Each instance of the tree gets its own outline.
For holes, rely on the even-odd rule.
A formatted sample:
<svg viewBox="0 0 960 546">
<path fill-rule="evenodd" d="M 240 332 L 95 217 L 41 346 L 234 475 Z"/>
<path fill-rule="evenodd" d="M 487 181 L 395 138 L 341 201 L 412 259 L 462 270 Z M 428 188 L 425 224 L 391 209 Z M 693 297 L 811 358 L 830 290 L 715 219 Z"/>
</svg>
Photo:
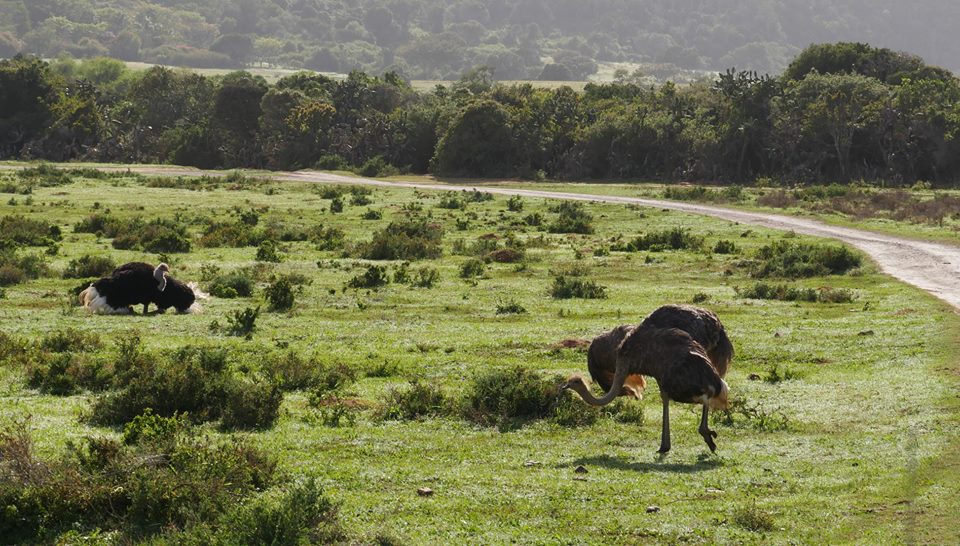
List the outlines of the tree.
<svg viewBox="0 0 960 546">
<path fill-rule="evenodd" d="M 479 100 L 468 104 L 464 109 L 460 111 L 438 144 L 433 163 L 436 175 L 461 177 L 472 176 L 486 177 L 507 176 L 513 172 L 513 146 L 509 112 L 498 103 L 490 100 Z"/>
<path fill-rule="evenodd" d="M 259 122 L 261 115 L 261 101 L 269 88 L 262 77 L 252 75 L 247 72 L 240 71 L 231 73 L 225 76 L 215 94 L 212 114 L 210 119 L 215 139 L 222 154 L 225 167 L 243 167 L 256 165 L 258 158 L 257 141 Z"/>
<path fill-rule="evenodd" d="M 10 157 L 18 155 L 24 144 L 44 132 L 53 117 L 53 110 L 58 100 L 58 90 L 63 85 L 51 72 L 48 63 L 36 58 L 18 56 L 9 60 L 0 60 L 0 157 Z"/>
<path fill-rule="evenodd" d="M 250 35 L 240 34 L 225 34 L 217 39 L 210 48 L 211 51 L 228 55 L 234 64 L 238 66 L 243 66 L 254 51 L 254 40 Z"/>
</svg>

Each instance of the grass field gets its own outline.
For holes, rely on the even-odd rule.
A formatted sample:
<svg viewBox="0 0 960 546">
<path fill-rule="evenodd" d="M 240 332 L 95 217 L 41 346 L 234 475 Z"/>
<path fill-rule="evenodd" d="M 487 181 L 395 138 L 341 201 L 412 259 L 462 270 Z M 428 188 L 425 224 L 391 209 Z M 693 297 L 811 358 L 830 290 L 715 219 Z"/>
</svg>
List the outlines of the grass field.
<svg viewBox="0 0 960 546">
<path fill-rule="evenodd" d="M 95 334 L 103 344 L 90 358 L 113 359 L 118 341 L 139 334 L 147 351 L 164 352 L 189 344 L 227 348 L 232 374 L 253 377 L 286 352 L 313 358 L 313 364 L 353 369 L 358 377 L 318 404 L 310 388 L 285 392 L 277 421 L 263 431 L 223 432 L 214 422 L 195 426 L 206 435 L 243 437 L 276 456 L 284 477 L 315 477 L 340 508 L 338 517 L 351 543 L 616 544 L 657 543 L 949 543 L 960 539 L 955 517 L 958 505 L 958 317 L 952 309 L 924 293 L 879 274 L 869 261 L 845 275 L 768 280 L 800 289 L 830 287 L 855 297 L 844 304 L 747 299 L 737 293 L 759 282 L 749 275 L 759 249 L 776 241 L 823 243 L 802 237 L 674 212 L 589 203 L 593 234 L 550 233 L 547 227 L 559 217 L 552 201 L 525 199 L 511 211 L 506 199 L 382 188 L 360 198 L 312 185 L 267 182 L 245 177 L 201 182 L 78 174 L 47 188 L 38 182 L 27 194 L 23 176 L 5 171 L 0 177 L 0 217 L 20 216 L 58 225 L 63 235 L 55 251 L 26 247 L 19 253 L 43 255 L 49 269 L 37 279 L 4 287 L 0 307 L 0 333 L 33 342 L 69 328 Z M 711 455 L 696 432 L 696 408 L 673 405 L 673 452 L 657 458 L 661 406 L 652 381 L 644 401 L 588 424 L 566 425 L 555 415 L 484 427 L 456 413 L 412 420 L 379 419 L 376 415 L 394 388 L 404 389 L 411 379 L 438 386 L 450 398 L 462 402 L 486 371 L 523 366 L 549 381 L 586 368 L 582 342 L 620 323 L 636 323 L 660 304 L 695 302 L 714 310 L 725 323 L 737 352 L 727 381 L 741 404 L 729 424 L 716 423 L 718 452 Z M 167 260 L 175 277 L 211 287 L 205 279 L 242 270 L 255 281 L 252 297 L 204 299 L 202 313 L 90 317 L 66 295 L 79 281 L 58 276 L 84 254 L 109 256 L 114 262 Z M 39 458 L 54 458 L 85 436 L 120 438 L 121 428 L 95 426 L 84 418 L 104 392 L 86 389 L 61 397 L 28 387 L 27 371 L 7 361 L 0 366 L 3 418 L 9 422 L 27 415 Z M 412 215 L 443 226 L 441 257 L 412 261 L 407 269 L 434 268 L 440 279 L 431 289 L 393 282 L 377 288 L 348 288 L 349 282 L 379 264 L 391 278 L 403 261 L 365 261 L 351 247 L 372 239 L 376 231 Z M 118 218 L 168 219 L 186 228 L 192 251 L 160 254 L 114 248 L 110 238 L 75 231 L 75 225 L 96 212 Z M 321 251 L 314 240 L 279 241 L 279 263 L 257 260 L 258 247 L 201 246 L 202 235 L 213 223 L 232 224 L 253 211 L 259 227 L 297 234 L 319 226 L 343 230 L 345 247 Z M 617 251 L 618 245 L 640 235 L 680 227 L 704 240 L 696 249 L 663 251 Z M 129 540 L 177 541 L 177 529 L 165 528 L 157 535 L 132 534 L 121 524 L 74 528 L 75 535 L 108 543 Z M 300 275 L 291 311 L 268 311 L 264 293 L 272 274 Z M 606 288 L 606 299 L 554 299 L 549 292 L 558 275 L 595 282 Z M 491 250 L 491 245 L 522 249 L 523 259 L 514 263 L 487 262 L 477 276 L 460 277 L 466 262 Z M 231 313 L 260 306 L 261 312 L 250 340 L 223 333 Z M 733 254 L 712 252 L 721 239 L 735 244 Z M 341 213 L 329 212 L 335 196 L 345 204 Z M 50 527 L 44 541 L 71 529 Z M 510 303 L 526 312 L 497 314 Z M 432 488 L 433 496 L 418 496 L 421 487 Z"/>
</svg>

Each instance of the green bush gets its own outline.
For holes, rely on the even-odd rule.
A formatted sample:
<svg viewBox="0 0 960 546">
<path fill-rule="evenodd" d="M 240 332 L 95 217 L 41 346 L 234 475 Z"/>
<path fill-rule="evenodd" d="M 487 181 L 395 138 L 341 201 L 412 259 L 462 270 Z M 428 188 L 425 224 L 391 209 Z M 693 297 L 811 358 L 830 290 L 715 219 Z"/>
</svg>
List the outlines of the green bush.
<svg viewBox="0 0 960 546">
<path fill-rule="evenodd" d="M 213 297 L 225 298 L 250 297 L 253 293 L 255 283 L 248 272 L 244 271 L 237 271 L 224 275 L 220 275 L 214 278 L 208 285 L 208 290 Z"/>
<path fill-rule="evenodd" d="M 546 380 L 533 371 L 520 367 L 515 368 L 486 370 L 475 376 L 467 388 L 465 398 L 465 416 L 470 420 L 485 425 L 509 426 L 526 420 L 546 418 L 550 415 L 551 406 L 557 398 L 557 383 Z"/>
<path fill-rule="evenodd" d="M 287 311 L 293 308 L 295 301 L 294 285 L 289 276 L 281 276 L 274 279 L 264 290 L 264 295 L 271 311 Z"/>
<path fill-rule="evenodd" d="M 23 216 L 2 216 L 0 220 L 0 241 L 5 240 L 28 246 L 47 246 L 62 239 L 61 231 L 58 226 L 41 221 L 27 218 Z"/>
<path fill-rule="evenodd" d="M 695 250 L 702 248 L 704 240 L 702 236 L 693 235 L 688 229 L 677 227 L 672 229 L 642 234 L 626 244 L 614 245 L 613 250 L 634 252 L 645 251 L 684 250 L 688 249 Z"/>
<path fill-rule="evenodd" d="M 116 265 L 114 261 L 108 257 L 88 254 L 77 259 L 71 260 L 63 273 L 64 278 L 79 278 L 102 277 L 107 275 L 115 269 Z"/>
<path fill-rule="evenodd" d="M 470 279 L 483 276 L 486 266 L 482 259 L 472 258 L 461 264 L 459 271 L 459 275 L 461 278 Z"/>
<path fill-rule="evenodd" d="M 436 384 L 411 381 L 409 385 L 404 388 L 393 388 L 388 392 L 386 402 L 375 412 L 378 418 L 389 420 L 411 420 L 452 415 L 455 410 L 452 402 Z"/>
<path fill-rule="evenodd" d="M 283 259 L 283 255 L 280 251 L 279 246 L 274 240 L 264 240 L 259 245 L 257 249 L 256 256 L 256 261 L 275 263 L 280 263 Z"/>
<path fill-rule="evenodd" d="M 582 203 L 571 201 L 564 201 L 552 210 L 558 213 L 558 219 L 548 226 L 548 230 L 553 233 L 568 233 L 589 234 L 593 233 L 592 223 L 593 219 L 592 215 L 587 211 Z"/>
<path fill-rule="evenodd" d="M 838 276 L 862 265 L 862 259 L 860 255 L 844 246 L 800 243 L 787 240 L 779 240 L 760 249 L 757 254 L 757 264 L 753 267 L 752 275 L 759 278 L 770 277 L 801 278 L 820 276 L 832 274 Z"/>
<path fill-rule="evenodd" d="M 739 296 L 750 299 L 817 302 L 818 298 L 817 291 L 810 288 L 798 288 L 783 284 L 776 285 L 760 282 L 749 288 L 738 291 Z"/>
<path fill-rule="evenodd" d="M 574 278 L 572 279 L 561 275 L 555 278 L 550 293 L 553 298 L 558 299 L 569 299 L 573 298 L 588 299 L 605 299 L 607 296 L 605 287 L 599 285 L 592 281 Z"/>
<path fill-rule="evenodd" d="M 388 227 L 375 233 L 371 241 L 357 246 L 353 253 L 356 257 L 372 260 L 407 260 L 430 259 L 439 257 L 442 252 L 441 243 L 443 235 L 443 230 L 441 224 L 431 223 L 423 218 L 412 218 L 406 220 L 391 222 Z"/>
<path fill-rule="evenodd" d="M 227 314 L 227 324 L 226 331 L 227 335 L 238 337 L 243 337 L 250 339 L 253 333 L 256 329 L 256 321 L 259 316 L 260 308 L 259 306 L 255 308 L 248 307 L 241 311 L 237 310 Z"/>
<path fill-rule="evenodd" d="M 270 382 L 233 381 L 225 390 L 221 411 L 221 427 L 228 430 L 239 429 L 256 429 L 261 430 L 271 428 L 279 415 L 280 406 L 283 399 L 283 393 L 279 384 Z"/>
<path fill-rule="evenodd" d="M 726 240 L 718 240 L 714 246 L 713 251 L 716 254 L 733 254 L 737 252 L 737 247 L 733 242 Z"/>
<path fill-rule="evenodd" d="M 321 225 L 313 228 L 309 231 L 308 239 L 317 245 L 318 250 L 334 250 L 342 248 L 345 243 L 345 234 L 341 229 L 333 227 L 325 227 Z"/>
<path fill-rule="evenodd" d="M 389 284 L 389 279 L 385 266 L 372 265 L 367 268 L 365 272 L 350 279 L 347 284 L 348 287 L 356 289 L 375 289 Z"/>
<path fill-rule="evenodd" d="M 511 298 L 511 299 L 499 301 L 496 306 L 496 315 L 519 314 L 526 314 L 527 310 L 520 304 L 516 300 Z"/>
<path fill-rule="evenodd" d="M 438 269 L 431 267 L 423 267 L 416 270 L 410 282 L 411 286 L 421 288 L 431 288 L 440 281 L 440 273 Z"/>
</svg>

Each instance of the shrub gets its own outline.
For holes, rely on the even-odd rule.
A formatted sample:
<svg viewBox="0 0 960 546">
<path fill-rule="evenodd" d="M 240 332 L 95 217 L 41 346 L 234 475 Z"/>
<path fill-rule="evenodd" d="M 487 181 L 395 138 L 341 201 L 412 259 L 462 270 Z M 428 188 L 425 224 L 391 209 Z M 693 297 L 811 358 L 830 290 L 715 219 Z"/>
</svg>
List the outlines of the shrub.
<svg viewBox="0 0 960 546">
<path fill-rule="evenodd" d="M 613 250 L 626 251 L 654 251 L 696 249 L 702 248 L 704 239 L 702 236 L 693 235 L 685 228 L 677 227 L 672 229 L 642 234 L 628 243 L 615 246 Z"/>
<path fill-rule="evenodd" d="M 339 523 L 337 507 L 323 493 L 315 479 L 299 482 L 284 490 L 272 491 L 236 508 L 223 519 L 216 542 L 220 544 L 233 544 L 285 546 L 297 546 L 303 544 L 328 544 L 341 543 L 345 537 Z"/>
<path fill-rule="evenodd" d="M 438 258 L 442 252 L 440 244 L 443 236 L 443 230 L 441 224 L 431 223 L 422 218 L 413 218 L 407 220 L 391 222 L 387 228 L 376 232 L 370 242 L 359 245 L 355 250 L 353 254 L 358 257 L 371 260 L 412 260 Z"/>
<path fill-rule="evenodd" d="M 392 388 L 388 393 L 386 402 L 377 410 L 376 415 L 379 419 L 394 420 L 411 420 L 452 415 L 454 408 L 452 402 L 439 387 L 431 383 L 422 383 L 418 381 L 411 381 L 407 388 Z"/>
<path fill-rule="evenodd" d="M 0 239 L 0 287 L 18 284 L 30 279 L 35 279 L 46 274 L 49 270 L 44 256 L 40 254 L 21 254 L 12 246 L 5 246 Z"/>
<path fill-rule="evenodd" d="M 368 209 L 368 210 L 364 212 L 361 216 L 362 219 L 367 220 L 381 220 L 383 215 L 381 210 Z"/>
<path fill-rule="evenodd" d="M 99 337 L 94 333 L 85 332 L 71 328 L 61 330 L 57 330 L 46 335 L 40 340 L 40 347 L 44 350 L 59 353 L 69 352 L 73 353 L 77 353 L 94 351 L 101 348 L 102 344 Z"/>
<path fill-rule="evenodd" d="M 715 254 L 733 254 L 737 252 L 737 247 L 733 242 L 726 240 L 718 240 L 712 249 Z"/>
<path fill-rule="evenodd" d="M 225 429 L 266 429 L 271 427 L 278 417 L 283 394 L 279 384 L 271 382 L 234 381 L 225 391 L 221 411 L 221 427 Z"/>
<path fill-rule="evenodd" d="M 20 216 L 2 216 L 0 220 L 0 240 L 6 240 L 28 246 L 47 246 L 62 239 L 61 231 L 58 226 Z"/>
<path fill-rule="evenodd" d="M 803 278 L 832 274 L 836 275 L 843 274 L 861 265 L 862 259 L 859 254 L 843 246 L 799 243 L 787 240 L 779 240 L 760 249 L 757 254 L 758 262 L 753 269 L 752 275 L 759 278 L 770 277 Z"/>
<path fill-rule="evenodd" d="M 122 441 L 126 445 L 138 445 L 171 446 L 176 439 L 176 436 L 185 430 L 186 424 L 182 415 L 174 415 L 169 418 L 154 414 L 152 408 L 147 408 L 142 414 L 138 415 L 123 427 Z"/>
<path fill-rule="evenodd" d="M 437 283 L 440 281 L 440 273 L 436 268 L 428 267 L 423 267 L 416 270 L 410 282 L 411 286 L 430 289 Z"/>
<path fill-rule="evenodd" d="M 543 215 L 538 212 L 527 215 L 523 219 L 523 221 L 526 225 L 535 227 L 543 225 Z"/>
<path fill-rule="evenodd" d="M 570 201 L 563 201 L 553 210 L 559 213 L 558 217 L 555 222 L 548 226 L 548 230 L 553 233 L 568 233 L 589 234 L 593 233 L 593 228 L 591 223 L 593 219 L 592 215 L 586 211 L 582 203 Z"/>
<path fill-rule="evenodd" d="M 514 212 L 522 212 L 524 205 L 523 199 L 519 195 L 514 195 L 509 198 L 507 202 L 507 206 L 509 211 Z"/>
<path fill-rule="evenodd" d="M 527 310 L 514 299 L 507 300 L 498 302 L 496 306 L 496 315 L 515 314 L 526 314 Z"/>
<path fill-rule="evenodd" d="M 786 430 L 789 426 L 789 419 L 785 414 L 778 410 L 769 411 L 759 405 L 749 403 L 745 398 L 735 397 L 730 400 L 728 409 L 712 411 L 710 415 L 711 422 L 728 426 L 746 426 L 762 432 L 772 432 Z"/>
<path fill-rule="evenodd" d="M 500 248 L 487 254 L 486 258 L 494 262 L 501 263 L 516 263 L 522 261 L 525 255 L 525 251 L 523 249 L 511 248 Z"/>
<path fill-rule="evenodd" d="M 555 401 L 557 385 L 544 379 L 538 374 L 521 366 L 509 369 L 500 369 L 486 370 L 474 377 L 467 389 L 465 401 L 466 417 L 475 422 L 486 425 L 508 426 L 524 420 L 543 418 L 549 415 L 551 404 Z"/>
<path fill-rule="evenodd" d="M 308 239 L 312 242 L 317 245 L 318 250 L 335 250 L 343 247 L 345 242 L 345 234 L 341 229 L 333 227 L 325 227 L 321 225 L 313 228 L 309 231 Z"/>
<path fill-rule="evenodd" d="M 440 200 L 437 205 L 438 208 L 455 210 L 460 209 L 466 209 L 466 202 L 458 196 L 456 192 L 448 192 L 441 196 Z"/>
<path fill-rule="evenodd" d="M 552 297 L 556 299 L 569 299 L 573 298 L 590 299 L 605 299 L 607 296 L 605 287 L 599 285 L 592 281 L 588 281 L 580 279 L 570 279 L 562 275 L 555 277 L 550 293 Z"/>
<path fill-rule="evenodd" d="M 773 285 L 761 282 L 749 288 L 737 291 L 741 297 L 753 299 L 789 301 L 797 301 L 816 302 L 818 298 L 816 290 L 808 288 L 800 288 L 792 287 L 786 284 Z"/>
<path fill-rule="evenodd" d="M 215 297 L 224 298 L 249 297 L 253 294 L 254 286 L 254 282 L 249 273 L 242 271 L 237 271 L 224 275 L 220 275 L 216 277 L 209 283 L 208 287 L 209 293 Z"/>
<path fill-rule="evenodd" d="M 255 309 L 248 307 L 241 311 L 233 311 L 227 315 L 227 324 L 226 331 L 227 335 L 239 337 L 252 338 L 252 335 L 256 328 L 255 324 L 260 312 L 260 308 L 258 305 Z"/>
<path fill-rule="evenodd" d="M 116 265 L 109 257 L 103 256 L 88 255 L 70 261 L 63 274 L 64 278 L 79 278 L 102 277 L 107 275 L 113 271 Z"/>
<path fill-rule="evenodd" d="M 775 521 L 772 515 L 756 506 L 755 499 L 752 504 L 739 507 L 733 512 L 733 519 L 736 524 L 750 531 L 757 532 L 765 532 L 772 531 L 775 525 Z"/>
<path fill-rule="evenodd" d="M 484 274 L 486 265 L 481 259 L 472 258 L 461 264 L 459 271 L 459 276 L 466 279 L 480 277 Z"/>
<path fill-rule="evenodd" d="M 764 381 L 771 384 L 776 384 L 785 381 L 800 379 L 802 376 L 800 372 L 792 368 L 786 367 L 782 369 L 776 364 L 771 365 L 767 371 L 767 375 L 764 377 Z"/>
<path fill-rule="evenodd" d="M 391 165 L 381 156 L 376 156 L 366 161 L 357 172 L 362 176 L 369 177 L 394 176 L 398 173 L 397 169 Z"/>
<path fill-rule="evenodd" d="M 257 248 L 256 257 L 256 261 L 275 263 L 279 263 L 283 260 L 283 256 L 279 249 L 278 244 L 272 240 L 263 240 Z"/>
<path fill-rule="evenodd" d="M 68 172 L 45 163 L 41 163 L 35 167 L 24 168 L 17 172 L 18 177 L 31 185 L 45 187 L 54 187 L 66 185 L 73 182 Z M 73 169 L 74 174 L 88 178 L 96 178 L 96 176 L 84 176 L 83 172 L 101 172 L 90 169 L 81 170 Z"/>
<path fill-rule="evenodd" d="M 348 287 L 356 289 L 374 289 L 388 284 L 389 280 L 385 266 L 370 265 L 365 272 L 350 279 L 347 284 Z"/>
<path fill-rule="evenodd" d="M 264 289 L 264 295 L 269 305 L 270 311 L 287 311 L 293 308 L 295 301 L 295 297 L 293 283 L 289 276 L 279 276 Z"/>
</svg>

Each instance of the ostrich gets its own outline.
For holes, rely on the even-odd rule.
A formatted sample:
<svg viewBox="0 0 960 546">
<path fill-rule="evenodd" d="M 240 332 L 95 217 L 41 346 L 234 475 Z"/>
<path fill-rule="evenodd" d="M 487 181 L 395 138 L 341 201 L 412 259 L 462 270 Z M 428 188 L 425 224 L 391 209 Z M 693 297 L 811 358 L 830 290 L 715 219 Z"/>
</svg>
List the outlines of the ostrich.
<svg viewBox="0 0 960 546">
<path fill-rule="evenodd" d="M 725 376 L 734 355 L 734 350 L 722 324 L 716 314 L 709 310 L 693 306 L 679 305 L 664 305 L 655 310 L 643 320 L 640 327 L 669 328 L 677 328 L 686 332 L 703 347 L 721 378 Z"/>
<path fill-rule="evenodd" d="M 147 313 L 150 303 L 156 304 L 160 312 L 174 306 L 181 312 L 186 312 L 196 299 L 190 286 L 168 276 L 169 268 L 167 264 L 161 263 L 157 267 L 141 262 L 132 262 L 120 266 L 112 272 L 110 276 L 97 280 L 80 294 L 81 304 L 92 312 L 115 314 L 130 314 L 132 305 L 143 304 L 143 314 Z"/>
<path fill-rule="evenodd" d="M 693 306 L 671 305 L 664 305 L 655 310 L 641 323 L 640 327 L 669 328 L 677 328 L 686 332 L 703 347 L 721 378 L 725 376 L 734 352 L 732 345 L 719 318 L 711 311 Z M 636 328 L 631 325 L 621 325 L 594 338 L 589 346 L 587 356 L 588 368 L 591 378 L 607 392 L 610 388 L 616 368 L 617 350 L 623 340 Z M 630 396 L 641 400 L 645 382 L 643 376 L 628 376 L 620 396 Z"/>
<path fill-rule="evenodd" d="M 621 325 L 594 338 L 589 346 L 587 353 L 588 370 L 592 379 L 602 387 L 605 392 L 610 390 L 614 378 L 617 359 L 617 351 L 623 341 L 635 328 L 631 325 Z M 642 399 L 642 394 L 646 384 L 642 375 L 628 376 L 619 396 L 629 396 L 638 400 Z"/>
<path fill-rule="evenodd" d="M 636 375 L 644 375 L 654 377 L 659 385 L 663 407 L 663 417 L 660 453 L 666 453 L 671 449 L 669 415 L 669 401 L 703 405 L 703 410 L 698 431 L 712 452 L 716 450 L 715 438 L 717 433 L 709 429 L 707 422 L 709 409 L 723 409 L 728 407 L 728 388 L 709 358 L 704 348 L 685 331 L 674 328 L 648 328 L 635 328 L 624 340 L 617 351 L 616 370 L 610 387 L 599 400 L 591 392 L 587 382 L 582 376 L 573 376 L 560 388 L 574 390 L 589 404 L 599 406 L 608 404 L 620 395 L 628 377 Z"/>
</svg>

